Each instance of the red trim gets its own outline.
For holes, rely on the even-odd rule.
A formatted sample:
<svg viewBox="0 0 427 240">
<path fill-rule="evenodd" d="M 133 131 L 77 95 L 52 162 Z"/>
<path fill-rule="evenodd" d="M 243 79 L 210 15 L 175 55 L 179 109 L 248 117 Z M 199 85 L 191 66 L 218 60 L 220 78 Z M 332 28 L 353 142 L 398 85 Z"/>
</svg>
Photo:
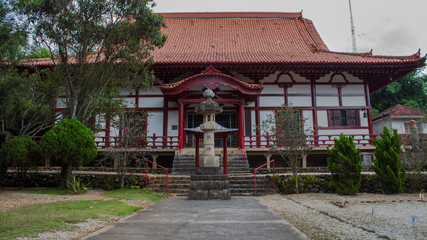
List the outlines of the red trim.
<svg viewBox="0 0 427 240">
<path fill-rule="evenodd" d="M 369 134 L 372 135 L 373 133 L 372 115 L 371 108 L 370 98 L 369 91 L 369 86 L 367 82 L 365 80 L 365 98 L 366 104 L 369 108 L 367 110 L 368 123 L 369 129 Z"/>
<path fill-rule="evenodd" d="M 239 145 L 242 150 L 244 147 L 244 105 L 242 102 L 240 105 L 239 103 L 239 108 L 238 112 L 239 116 L 239 127 L 238 125 L 239 133 Z"/>
<path fill-rule="evenodd" d="M 332 74 L 330 78 L 329 83 L 333 83 L 333 78 L 337 75 L 339 75 L 343 77 L 346 84 L 347 83 L 349 82 L 344 74 L 340 72 L 336 72 Z M 342 82 L 338 82 L 336 83 L 340 83 Z"/>
<path fill-rule="evenodd" d="M 255 124 L 257 128 L 256 129 L 256 135 L 260 135 L 260 132 L 259 127 L 261 123 L 260 116 L 259 98 L 259 96 L 258 95 L 257 98 L 255 100 Z M 257 147 L 258 147 L 261 141 L 261 138 L 259 137 L 258 136 L 256 140 L 257 142 Z M 273 109 L 272 107 L 271 109 Z"/>
<path fill-rule="evenodd" d="M 337 86 L 338 95 L 339 101 L 339 106 L 343 106 L 342 95 L 342 90 L 341 86 Z"/>
<path fill-rule="evenodd" d="M 105 146 L 108 147 L 110 146 L 110 140 L 111 124 L 111 118 L 110 116 L 106 116 L 106 120 L 105 137 Z"/>
<path fill-rule="evenodd" d="M 292 97 L 296 96 L 297 97 L 305 96 L 303 97 L 310 97 L 311 95 L 311 93 L 288 93 L 288 96 Z"/>
<path fill-rule="evenodd" d="M 313 119 L 313 133 L 314 135 L 318 135 L 318 125 L 317 114 L 317 110 L 316 106 L 317 106 L 316 92 L 316 88 L 315 81 L 311 81 L 311 96 L 313 111 L 312 109 Z"/>
<path fill-rule="evenodd" d="M 214 68 L 213 66 L 210 66 L 199 74 L 197 74 L 182 80 L 175 83 L 167 84 L 163 84 L 159 86 L 160 90 L 166 95 L 176 95 L 194 86 L 203 86 L 210 89 L 217 89 L 221 85 L 229 86 L 235 89 L 244 94 L 251 95 L 255 95 L 260 94 L 263 88 L 263 84 L 250 84 L 242 81 L 229 75 L 222 73 Z"/>
<path fill-rule="evenodd" d="M 359 126 L 332 126 L 330 127 L 321 127 L 317 128 L 320 130 L 324 130 L 341 129 L 369 129 L 369 127 Z M 330 119 L 328 119 L 328 124 L 331 124 L 329 123 Z"/>
<path fill-rule="evenodd" d="M 135 108 L 139 108 L 139 89 L 138 87 L 135 91 Z"/>
<path fill-rule="evenodd" d="M 307 106 L 295 106 L 293 107 L 298 109 L 305 110 L 361 110 L 368 109 L 371 107 L 361 106 L 348 106 L 350 107 L 342 106 L 343 107 L 337 106 L 334 107 L 322 106 L 311 107 Z M 276 108 L 277 108 L 277 106 L 275 107 L 247 107 L 244 109 L 249 110 L 258 110 L 256 109 L 263 110 L 272 110 Z"/>
<path fill-rule="evenodd" d="M 179 101 L 179 135 L 179 143 L 181 143 L 181 145 L 184 145 L 184 126 L 184 107 L 183 103 Z M 178 146 L 178 148 L 182 148 L 184 146 Z"/>
<path fill-rule="evenodd" d="M 168 112 L 169 110 L 168 105 L 168 101 L 166 96 L 164 96 L 163 99 L 164 103 L 162 104 L 164 105 L 163 112 L 163 136 L 168 136 Z M 164 140 L 165 140 L 163 144 L 166 146 L 167 142 L 165 138 Z"/>
</svg>

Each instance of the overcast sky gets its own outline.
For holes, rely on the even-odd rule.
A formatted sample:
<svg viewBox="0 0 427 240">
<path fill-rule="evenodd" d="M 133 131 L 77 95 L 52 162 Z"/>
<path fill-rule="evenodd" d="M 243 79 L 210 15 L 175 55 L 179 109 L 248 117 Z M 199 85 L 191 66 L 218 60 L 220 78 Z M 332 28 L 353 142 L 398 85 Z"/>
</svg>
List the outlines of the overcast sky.
<svg viewBox="0 0 427 240">
<path fill-rule="evenodd" d="M 427 0 L 352 0 L 353 17 L 356 31 L 356 40 L 358 52 L 366 52 L 373 48 L 374 55 L 410 55 L 415 53 L 420 49 L 423 57 L 427 51 Z M 303 11 L 303 17 L 312 20 L 320 35 L 330 50 L 342 52 L 352 52 L 349 5 L 348 0 L 155 0 L 157 5 L 154 9 L 155 12 L 240 12 L 244 11 L 291 12 L 298 12 Z"/>
</svg>

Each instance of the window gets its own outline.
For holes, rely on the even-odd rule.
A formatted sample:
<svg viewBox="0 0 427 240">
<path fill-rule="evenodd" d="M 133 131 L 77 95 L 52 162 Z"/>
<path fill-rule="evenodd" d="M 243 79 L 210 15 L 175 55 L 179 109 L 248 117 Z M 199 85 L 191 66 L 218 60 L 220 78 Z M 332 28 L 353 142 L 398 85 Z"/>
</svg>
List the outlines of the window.
<svg viewBox="0 0 427 240">
<path fill-rule="evenodd" d="M 359 123 L 358 110 L 331 110 L 329 111 L 330 117 L 330 126 L 359 126 Z"/>
</svg>

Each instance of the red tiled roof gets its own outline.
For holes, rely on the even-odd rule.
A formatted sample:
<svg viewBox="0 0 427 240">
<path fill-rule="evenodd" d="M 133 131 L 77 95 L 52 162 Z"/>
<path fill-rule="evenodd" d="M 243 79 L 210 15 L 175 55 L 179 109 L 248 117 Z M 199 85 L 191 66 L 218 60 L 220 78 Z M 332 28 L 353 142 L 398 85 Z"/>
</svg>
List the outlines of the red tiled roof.
<svg viewBox="0 0 427 240">
<path fill-rule="evenodd" d="M 419 54 L 403 57 L 372 56 L 372 53 L 357 54 L 330 52 L 322 40 L 311 21 L 302 17 L 302 13 L 259 13 L 163 13 L 167 27 L 163 32 L 168 35 L 167 43 L 160 49 L 156 49 L 152 54 L 156 64 L 209 64 L 232 63 L 315 63 L 366 64 L 415 62 L 420 60 Z"/>
<path fill-rule="evenodd" d="M 396 57 L 382 56 L 372 56 L 372 52 L 358 54 L 333 52 L 328 49 L 316 30 L 311 20 L 303 18 L 301 13 L 235 12 L 226 13 L 163 13 L 167 27 L 161 31 L 169 36 L 163 47 L 152 52 L 155 65 L 182 64 L 198 64 L 202 66 L 213 64 L 249 64 L 253 63 L 276 64 L 382 64 L 423 63 L 426 58 L 421 58 L 419 53 L 409 56 Z M 22 65 L 30 65 L 47 66 L 52 65 L 51 59 L 36 59 L 24 61 Z"/>
<path fill-rule="evenodd" d="M 425 113 L 425 111 L 418 109 L 416 109 L 399 104 L 398 104 L 387 109 L 373 117 L 374 120 L 379 118 L 382 117 L 387 116 L 398 117 L 396 116 L 402 117 L 406 117 L 423 116 Z"/>
</svg>

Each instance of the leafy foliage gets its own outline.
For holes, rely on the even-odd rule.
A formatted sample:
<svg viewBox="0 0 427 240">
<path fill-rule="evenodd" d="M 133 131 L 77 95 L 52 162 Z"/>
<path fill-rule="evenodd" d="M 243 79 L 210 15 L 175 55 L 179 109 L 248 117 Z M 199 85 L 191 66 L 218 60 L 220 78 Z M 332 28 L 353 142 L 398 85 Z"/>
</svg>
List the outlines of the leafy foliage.
<svg viewBox="0 0 427 240">
<path fill-rule="evenodd" d="M 142 161 L 144 153 L 140 151 L 136 151 L 135 149 L 145 148 L 147 140 L 146 137 L 146 130 L 148 114 L 145 112 L 134 111 L 136 112 L 126 112 L 121 115 L 119 120 L 112 123 L 112 126 L 122 130 L 122 135 L 117 143 L 106 152 L 106 159 L 113 159 L 113 166 L 115 170 L 119 175 L 121 180 L 121 188 L 125 188 L 125 177 L 128 172 L 129 167 L 132 166 L 140 167 L 145 166 L 146 163 Z"/>
<path fill-rule="evenodd" d="M 165 25 L 161 16 L 153 13 L 152 9 L 154 5 L 152 0 L 132 0 L 126 1 L 104 0 L 55 1 L 45 0 L 18 0 L 17 6 L 21 13 L 25 14 L 32 27 L 36 42 L 49 49 L 55 70 L 57 74 L 57 85 L 64 86 L 65 117 L 78 119 L 88 127 L 93 116 L 107 111 L 99 101 L 110 97 L 109 91 L 123 85 L 133 88 L 142 88 L 150 84 L 154 77 L 149 68 L 152 61 L 150 54 L 152 50 L 163 45 L 167 37 L 159 31 Z"/>
<path fill-rule="evenodd" d="M 0 0 L 0 62 L 4 62 L 6 58 L 9 61 L 18 59 L 22 58 L 23 53 L 21 48 L 26 45 L 26 39 L 27 35 L 26 30 L 26 25 L 21 22 L 16 20 L 16 13 L 13 13 L 11 3 L 9 0 Z"/>
<path fill-rule="evenodd" d="M 97 147 L 94 141 L 94 137 L 92 131 L 76 119 L 63 119 L 49 131 L 44 134 L 41 140 L 41 146 L 47 155 L 58 160 L 61 164 L 61 175 L 62 179 L 61 184 L 62 189 L 70 187 L 71 174 L 72 166 L 79 165 L 85 162 L 90 161 L 96 157 L 97 151 Z"/>
<path fill-rule="evenodd" d="M 56 96 L 56 91 L 52 85 L 50 85 L 48 81 L 40 82 L 41 72 L 35 73 L 29 76 L 25 72 L 21 74 L 15 68 L 9 68 L 4 70 L 0 76 L 0 112 L 1 128 L 0 132 L 7 132 L 11 135 L 20 137 L 27 136 L 33 136 L 40 134 L 48 128 L 52 119 L 52 110 Z"/>
<path fill-rule="evenodd" d="M 373 113 L 374 115 L 385 110 L 390 107 L 400 104 L 410 107 L 423 110 L 427 109 L 427 75 L 423 73 L 421 69 L 417 71 L 415 71 L 399 80 L 388 85 L 384 88 L 376 92 L 371 95 L 371 101 L 373 108 Z"/>
<path fill-rule="evenodd" d="M 348 137 L 341 133 L 338 139 L 334 139 L 334 146 L 332 149 L 326 148 L 329 155 L 327 159 L 328 167 L 331 172 L 331 183 L 336 189 L 339 194 L 348 195 L 356 195 L 361 184 L 361 173 L 362 167 L 361 162 L 360 149 L 356 149 L 352 136 Z"/>
<path fill-rule="evenodd" d="M 0 176 L 3 178 L 5 174 L 5 171 L 10 164 L 16 168 L 18 175 L 20 188 L 22 188 L 23 184 L 27 171 L 31 167 L 36 166 L 42 160 L 43 160 L 42 156 L 41 149 L 38 144 L 34 142 L 31 138 L 27 137 L 20 138 L 14 138 L 4 144 L 0 150 L 0 159 L 2 168 L 2 172 Z"/>
<path fill-rule="evenodd" d="M 387 127 L 383 127 L 383 133 L 380 133 L 381 139 L 373 139 L 375 147 L 375 155 L 374 164 L 371 166 L 380 179 L 382 184 L 383 190 L 386 194 L 396 194 L 403 192 L 402 185 L 406 177 L 406 173 L 401 161 L 400 156 L 401 150 L 401 146 L 398 135 L 396 129 L 393 130 L 394 133 L 392 137 Z"/>
<path fill-rule="evenodd" d="M 304 130 L 303 127 L 306 120 L 300 114 L 299 110 L 292 107 L 292 105 L 283 105 L 279 108 L 275 108 L 273 111 L 273 115 L 269 114 L 260 127 L 261 131 L 266 134 L 269 134 L 273 140 L 273 143 L 269 146 L 270 154 L 279 154 L 287 163 L 291 170 L 296 180 L 296 193 L 299 193 L 298 180 L 295 176 L 297 175 L 300 166 L 301 158 L 311 150 L 308 138 L 309 129 Z"/>
</svg>

